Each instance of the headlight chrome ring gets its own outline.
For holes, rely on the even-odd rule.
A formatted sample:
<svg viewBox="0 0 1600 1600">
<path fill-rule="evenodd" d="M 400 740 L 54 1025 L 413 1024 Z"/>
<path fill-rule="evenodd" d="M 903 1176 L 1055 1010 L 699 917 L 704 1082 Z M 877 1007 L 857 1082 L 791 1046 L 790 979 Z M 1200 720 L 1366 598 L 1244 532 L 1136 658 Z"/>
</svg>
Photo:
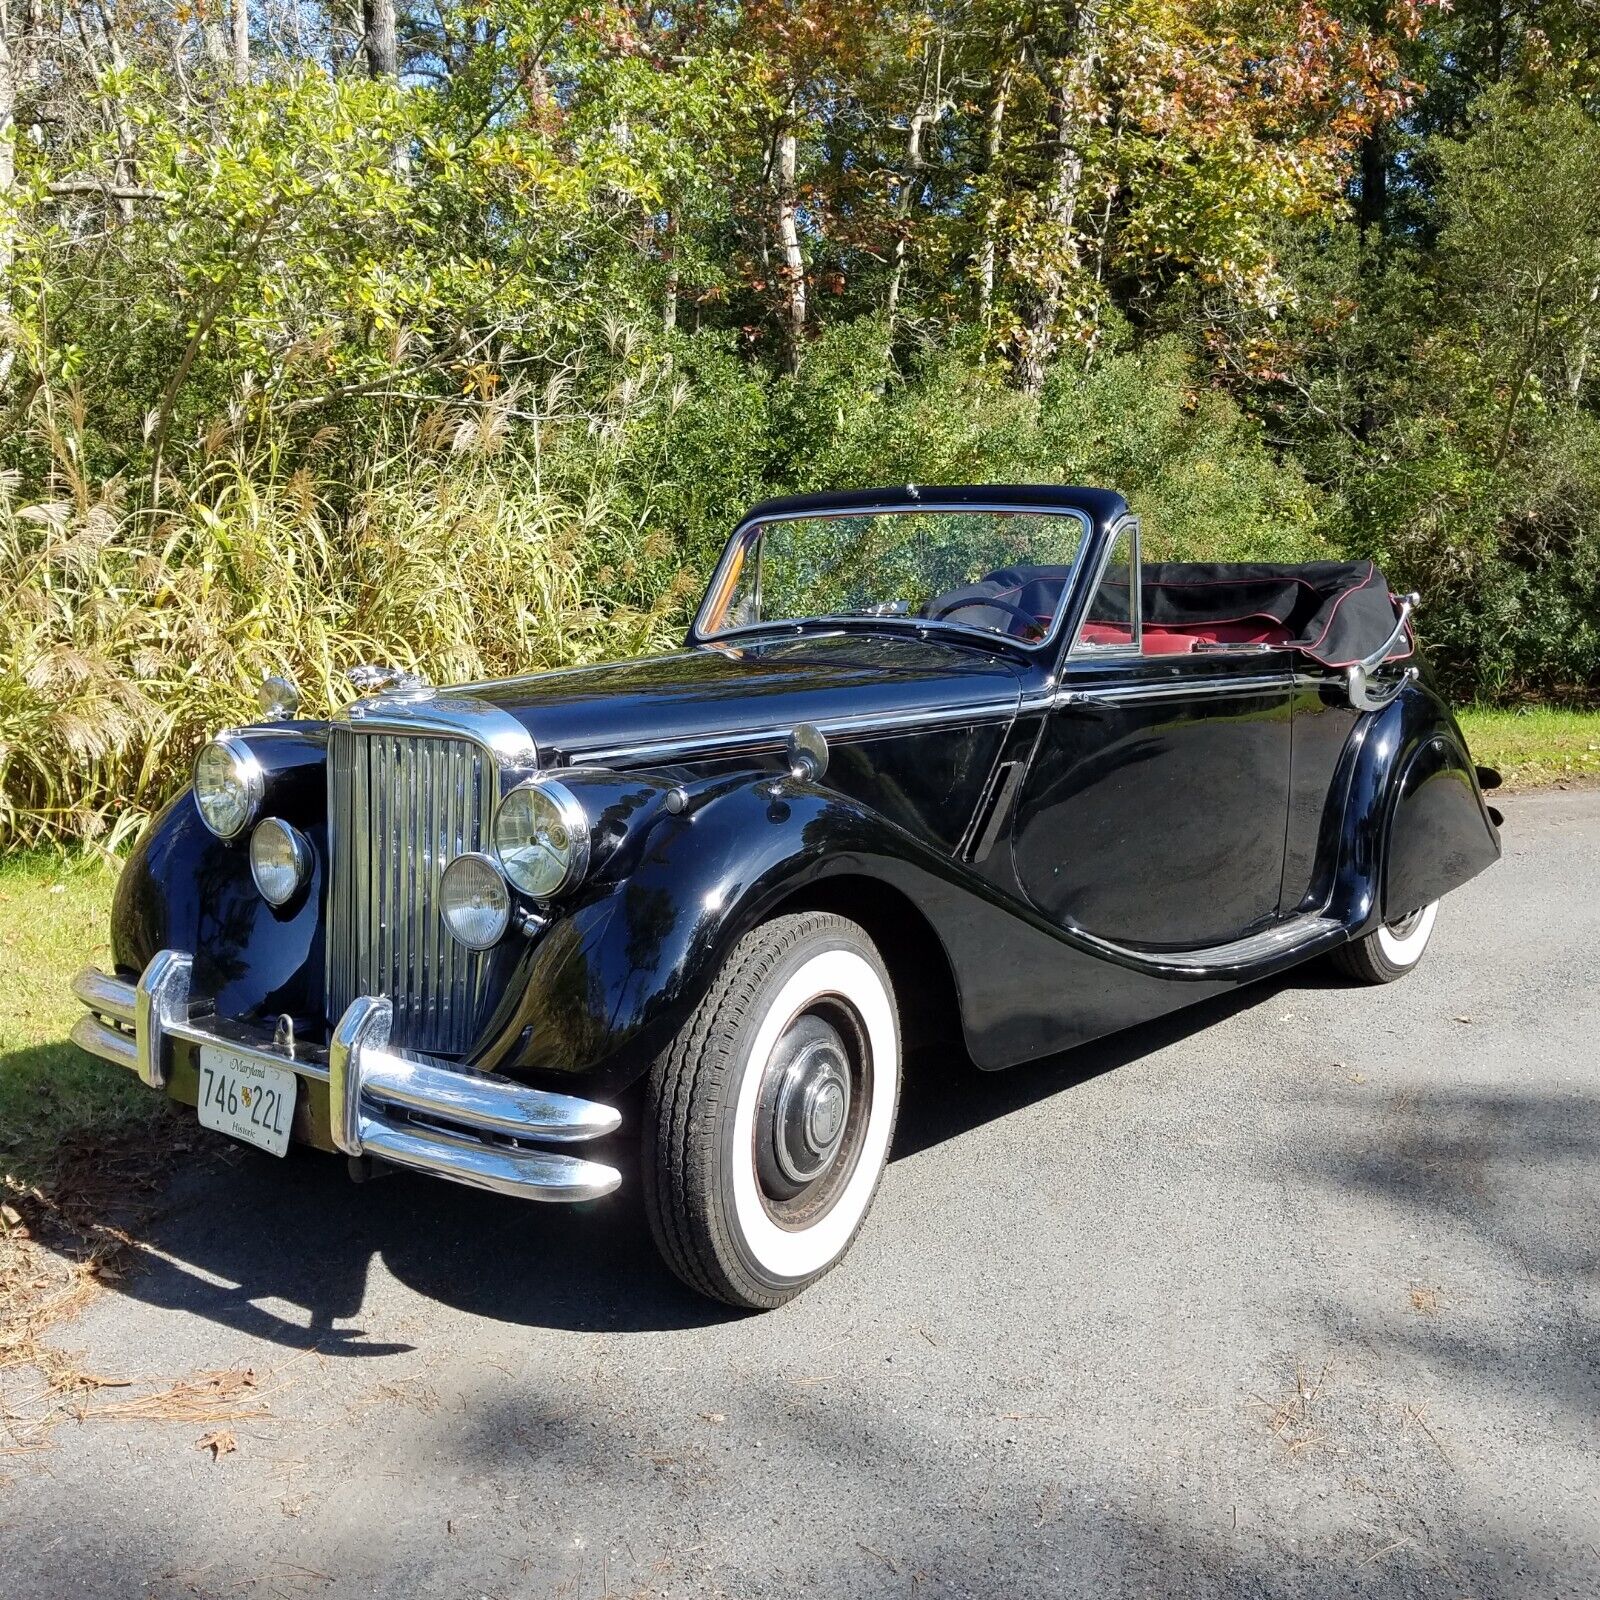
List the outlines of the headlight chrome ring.
<svg viewBox="0 0 1600 1600">
<path fill-rule="evenodd" d="M 235 839 L 254 821 L 262 803 L 266 779 L 260 763 L 244 741 L 235 735 L 221 734 L 204 745 L 195 758 L 192 779 L 196 805 L 205 824 L 217 837 L 227 840 Z"/>
<path fill-rule="evenodd" d="M 448 933 L 468 950 L 483 951 L 493 947 L 505 935 L 511 919 L 511 895 L 499 865 L 487 854 L 473 852 L 454 857 L 445 867 L 439 881 L 438 897 L 440 917 Z"/>
<path fill-rule="evenodd" d="M 535 901 L 548 902 L 582 881 L 590 867 L 590 817 L 581 802 L 566 785 L 552 778 L 542 777 L 529 780 L 507 793 L 495 816 L 494 846 L 501 870 L 512 885 Z"/>
<path fill-rule="evenodd" d="M 309 878 L 312 860 L 310 845 L 303 835 L 291 825 L 275 817 L 268 817 L 259 822 L 252 833 L 249 850 L 252 877 L 263 898 L 274 907 L 282 907 L 289 902 Z"/>
</svg>

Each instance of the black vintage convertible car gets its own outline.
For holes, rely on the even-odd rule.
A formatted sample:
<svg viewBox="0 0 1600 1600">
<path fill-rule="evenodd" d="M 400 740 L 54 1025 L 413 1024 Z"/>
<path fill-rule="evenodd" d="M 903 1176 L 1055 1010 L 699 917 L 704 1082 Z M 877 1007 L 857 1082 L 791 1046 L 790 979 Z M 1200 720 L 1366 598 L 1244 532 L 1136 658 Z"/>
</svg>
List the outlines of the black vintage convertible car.
<svg viewBox="0 0 1600 1600">
<path fill-rule="evenodd" d="M 1409 612 L 1371 564 L 1143 565 L 1138 524 L 1119 495 L 1094 488 L 902 488 L 766 502 L 735 529 L 682 651 L 653 658 L 438 690 L 386 669 L 357 669 L 370 693 L 327 721 L 296 720 L 293 689 L 272 680 L 260 724 L 220 734 L 198 754 L 193 783 L 154 820 L 120 877 L 112 930 L 113 970 L 81 973 L 76 1042 L 198 1110 L 200 1123 L 282 1155 L 289 1140 L 532 1199 L 589 1201 L 622 1183 L 631 1138 L 656 1241 L 690 1286 L 743 1307 L 776 1307 L 839 1261 L 861 1225 L 887 1161 L 907 1044 L 920 1034 L 990 1070 L 1032 1060 L 1324 954 L 1369 983 L 1398 979 L 1422 958 L 1441 897 L 1498 859 L 1498 824 L 1456 724 L 1416 652 Z"/>
</svg>

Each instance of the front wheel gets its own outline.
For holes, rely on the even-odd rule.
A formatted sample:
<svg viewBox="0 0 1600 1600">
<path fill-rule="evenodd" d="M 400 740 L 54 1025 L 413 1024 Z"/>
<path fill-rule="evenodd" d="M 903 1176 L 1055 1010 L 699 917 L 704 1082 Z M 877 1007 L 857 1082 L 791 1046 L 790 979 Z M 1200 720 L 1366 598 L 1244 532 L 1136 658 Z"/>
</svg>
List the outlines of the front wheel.
<svg viewBox="0 0 1600 1600">
<path fill-rule="evenodd" d="M 860 926 L 830 913 L 780 916 L 753 931 L 736 947 L 711 990 L 650 1073 L 644 1131 L 644 1190 L 652 1232 L 669 1266 L 693 1289 L 741 1308 L 770 1310 L 792 1298 L 841 1260 L 865 1218 L 886 1161 L 898 1108 L 901 1039 L 891 983 L 877 950 Z"/>
<path fill-rule="evenodd" d="M 1392 982 L 1408 973 L 1421 961 L 1432 931 L 1440 902 L 1436 901 L 1406 915 L 1386 921 L 1370 934 L 1341 947 L 1332 953 L 1333 963 L 1346 975 L 1367 984 L 1380 984 Z"/>
</svg>

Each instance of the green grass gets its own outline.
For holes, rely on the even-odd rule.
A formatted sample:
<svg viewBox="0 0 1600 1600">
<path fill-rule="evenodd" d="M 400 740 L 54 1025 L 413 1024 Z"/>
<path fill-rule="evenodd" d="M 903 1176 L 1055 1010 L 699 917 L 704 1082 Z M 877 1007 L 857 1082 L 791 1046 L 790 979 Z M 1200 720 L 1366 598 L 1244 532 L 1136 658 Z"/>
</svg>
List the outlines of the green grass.
<svg viewBox="0 0 1600 1600">
<path fill-rule="evenodd" d="M 1472 706 L 1458 714 L 1475 762 L 1499 769 L 1508 787 L 1527 789 L 1580 779 L 1600 779 L 1600 711 L 1580 711 L 1538 706 L 1505 710 Z"/>
<path fill-rule="evenodd" d="M 68 1030 L 82 1010 L 67 988 L 73 973 L 86 962 L 108 963 L 109 910 L 116 869 L 97 858 L 37 854 L 0 861 L 0 1123 L 0 1168 L 21 1185 L 49 1182 L 63 1146 L 125 1133 L 152 1122 L 164 1111 L 163 1097 L 151 1094 L 127 1072 L 89 1056 L 67 1041 Z"/>
</svg>

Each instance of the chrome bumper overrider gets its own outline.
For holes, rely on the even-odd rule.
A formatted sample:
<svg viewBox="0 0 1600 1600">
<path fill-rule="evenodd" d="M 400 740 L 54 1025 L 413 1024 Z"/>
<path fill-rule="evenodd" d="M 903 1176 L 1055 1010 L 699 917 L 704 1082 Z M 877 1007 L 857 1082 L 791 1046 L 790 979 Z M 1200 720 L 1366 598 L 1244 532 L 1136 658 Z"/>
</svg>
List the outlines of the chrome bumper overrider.
<svg viewBox="0 0 1600 1600">
<path fill-rule="evenodd" d="M 617 1169 L 563 1153 L 530 1147 L 530 1143 L 567 1144 L 602 1138 L 620 1126 L 620 1113 L 613 1107 L 524 1085 L 388 1046 L 392 1012 L 387 998 L 359 997 L 344 1011 L 325 1057 L 301 1057 L 209 1026 L 213 1018 L 190 1019 L 190 955 L 162 950 L 133 985 L 89 966 L 76 976 L 72 990 L 88 1011 L 72 1028 L 71 1040 L 90 1053 L 134 1071 L 149 1086 L 162 1089 L 168 1080 L 170 1043 L 209 1044 L 328 1085 L 332 1141 L 349 1156 L 366 1155 L 464 1184 L 532 1199 L 575 1202 L 608 1194 L 621 1182 Z"/>
</svg>

